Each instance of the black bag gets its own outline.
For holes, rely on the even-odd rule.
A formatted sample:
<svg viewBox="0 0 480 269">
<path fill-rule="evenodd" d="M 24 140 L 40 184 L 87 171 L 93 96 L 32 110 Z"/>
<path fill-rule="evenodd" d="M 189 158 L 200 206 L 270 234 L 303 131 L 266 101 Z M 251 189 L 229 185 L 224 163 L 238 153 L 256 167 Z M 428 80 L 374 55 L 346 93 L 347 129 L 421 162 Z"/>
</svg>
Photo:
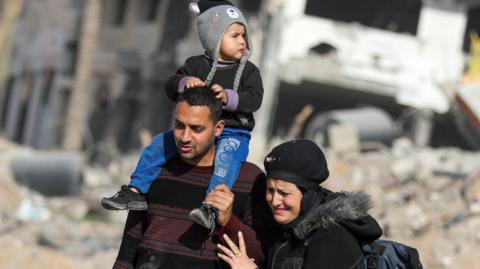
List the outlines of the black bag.
<svg viewBox="0 0 480 269">
<path fill-rule="evenodd" d="M 395 241 L 383 240 L 379 239 L 367 244 L 362 244 L 361 247 L 364 254 L 363 260 L 354 268 L 359 269 L 410 269 L 423 269 L 422 265 L 420 261 L 418 251 L 414 248 Z"/>
</svg>

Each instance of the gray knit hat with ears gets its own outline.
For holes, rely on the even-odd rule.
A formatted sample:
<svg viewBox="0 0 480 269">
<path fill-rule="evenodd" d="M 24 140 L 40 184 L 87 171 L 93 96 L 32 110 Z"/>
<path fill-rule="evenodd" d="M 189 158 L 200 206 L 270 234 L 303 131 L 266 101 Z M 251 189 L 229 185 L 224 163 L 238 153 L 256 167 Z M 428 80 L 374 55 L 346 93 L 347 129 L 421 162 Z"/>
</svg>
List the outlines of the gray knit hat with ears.
<svg viewBox="0 0 480 269">
<path fill-rule="evenodd" d="M 217 69 L 221 42 L 225 32 L 232 23 L 239 23 L 245 26 L 247 47 L 245 53 L 242 57 L 235 77 L 233 90 L 237 91 L 242 73 L 246 62 L 250 56 L 252 51 L 252 45 L 249 36 L 249 31 L 247 22 L 241 11 L 231 3 L 228 1 L 201 0 L 197 3 L 190 3 L 190 9 L 196 14 L 198 14 L 197 25 L 199 35 L 202 45 L 205 50 L 207 55 L 213 59 L 213 65 L 205 81 L 206 85 L 209 86 Z"/>
</svg>

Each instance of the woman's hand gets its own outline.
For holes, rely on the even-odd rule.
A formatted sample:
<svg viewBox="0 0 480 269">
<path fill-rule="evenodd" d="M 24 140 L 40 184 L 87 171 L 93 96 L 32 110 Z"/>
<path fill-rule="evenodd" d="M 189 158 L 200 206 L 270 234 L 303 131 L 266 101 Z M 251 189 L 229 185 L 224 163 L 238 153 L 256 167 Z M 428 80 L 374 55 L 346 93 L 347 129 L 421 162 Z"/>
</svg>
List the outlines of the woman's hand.
<svg viewBox="0 0 480 269">
<path fill-rule="evenodd" d="M 224 239 L 228 246 L 228 248 L 218 243 L 217 246 L 222 253 L 218 253 L 219 258 L 226 262 L 233 269 L 256 269 L 258 268 L 254 261 L 248 257 L 243 236 L 243 234 L 240 230 L 238 233 L 239 244 L 238 248 L 229 237 L 225 234 L 223 235 Z"/>
</svg>

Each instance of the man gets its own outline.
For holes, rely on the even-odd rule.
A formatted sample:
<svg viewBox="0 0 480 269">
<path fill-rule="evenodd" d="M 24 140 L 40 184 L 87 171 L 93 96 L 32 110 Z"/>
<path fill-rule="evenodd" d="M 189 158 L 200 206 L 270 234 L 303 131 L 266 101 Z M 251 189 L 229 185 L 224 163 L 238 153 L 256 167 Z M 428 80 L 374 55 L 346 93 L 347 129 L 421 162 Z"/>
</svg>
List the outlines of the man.
<svg viewBox="0 0 480 269">
<path fill-rule="evenodd" d="M 249 248 L 249 256 L 258 260 L 262 259 L 260 245 L 252 228 L 252 209 L 264 198 L 260 187 L 258 192 L 252 190 L 254 182 L 264 182 L 264 175 L 259 168 L 247 162 L 242 166 L 236 182 L 231 191 L 224 185 L 217 186 L 204 200 L 206 190 L 212 173 L 215 153 L 215 138 L 222 133 L 224 122 L 220 119 L 222 111 L 221 103 L 216 100 L 215 95 L 210 89 L 190 89 L 180 94 L 175 110 L 174 139 L 179 154 L 166 164 L 160 175 L 152 184 L 146 197 L 149 205 L 148 211 L 130 211 L 127 219 L 121 246 L 113 268 L 220 268 L 220 263 L 215 252 L 217 243 L 220 242 L 224 233 L 236 239 L 237 233 L 241 229 Z M 188 215 L 192 208 L 203 202 L 218 208 L 217 227 L 211 235 L 209 230 L 191 221 Z"/>
</svg>

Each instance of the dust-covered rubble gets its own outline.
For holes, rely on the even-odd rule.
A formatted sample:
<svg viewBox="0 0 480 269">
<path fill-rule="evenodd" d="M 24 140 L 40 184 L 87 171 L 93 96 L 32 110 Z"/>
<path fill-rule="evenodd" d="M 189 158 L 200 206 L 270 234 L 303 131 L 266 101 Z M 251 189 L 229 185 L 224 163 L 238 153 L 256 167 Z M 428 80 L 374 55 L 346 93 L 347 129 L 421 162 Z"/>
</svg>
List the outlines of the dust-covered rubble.
<svg viewBox="0 0 480 269">
<path fill-rule="evenodd" d="M 480 153 L 462 151 L 455 148 L 432 149 L 414 147 L 407 139 L 398 139 L 390 149 L 368 152 L 362 154 L 340 155 L 332 150 L 327 153 L 331 170 L 331 176 L 324 186 L 336 190 L 362 190 L 369 193 L 375 203 L 370 213 L 380 222 L 384 230 L 384 237 L 410 244 L 418 249 L 425 268 L 480 268 L 480 259 L 475 255 L 480 246 L 480 171 Z"/>
<path fill-rule="evenodd" d="M 406 139 L 397 139 L 391 148 L 382 147 L 366 152 L 326 150 L 331 177 L 324 183 L 324 187 L 337 191 L 343 190 L 350 191 L 362 190 L 369 194 L 374 202 L 371 212 L 384 229 L 384 237 L 405 243 L 417 248 L 425 268 L 448 268 L 469 269 L 480 268 L 480 260 L 475 252 L 480 248 L 480 152 L 468 152 L 453 148 L 432 149 L 415 147 Z M 0 268 L 38 268 L 70 268 L 77 269 L 110 268 L 116 256 L 121 240 L 126 213 L 107 211 L 101 208 L 99 201 L 100 197 L 113 195 L 121 184 L 125 184 L 137 160 L 135 155 L 123 157 L 120 161 L 113 162 L 106 168 L 84 165 L 82 194 L 62 197 L 47 197 L 16 183 L 10 168 L 10 160 L 19 154 L 23 156 L 38 154 L 38 152 L 0 140 L 0 242 Z"/>
</svg>

